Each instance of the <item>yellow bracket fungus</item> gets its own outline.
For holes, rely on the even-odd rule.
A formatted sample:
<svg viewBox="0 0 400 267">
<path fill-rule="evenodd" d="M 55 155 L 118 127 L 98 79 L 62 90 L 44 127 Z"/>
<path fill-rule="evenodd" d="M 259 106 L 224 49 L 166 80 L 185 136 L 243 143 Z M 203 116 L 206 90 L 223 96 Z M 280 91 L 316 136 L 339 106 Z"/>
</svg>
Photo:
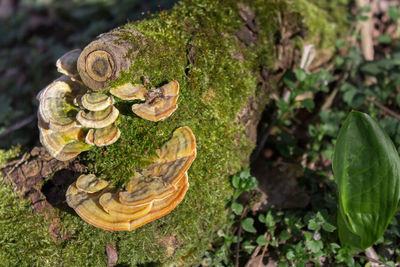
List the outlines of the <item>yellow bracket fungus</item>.
<svg viewBox="0 0 400 267">
<path fill-rule="evenodd" d="M 89 128 L 103 128 L 108 126 L 115 122 L 118 117 L 119 113 L 118 109 L 113 106 L 110 106 L 105 109 L 100 111 L 92 111 L 86 112 L 82 110 L 80 110 L 76 116 L 77 121 L 84 127 Z"/>
<path fill-rule="evenodd" d="M 73 78 L 78 78 L 79 74 L 77 68 L 77 62 L 78 58 L 81 53 L 81 49 L 75 49 L 73 50 L 68 52 L 60 58 L 58 59 L 56 63 L 57 71 Z"/>
<path fill-rule="evenodd" d="M 87 93 L 82 96 L 80 101 L 83 107 L 84 108 L 90 111 L 101 111 L 105 109 L 114 104 L 114 101 L 112 97 L 108 96 L 105 94 L 97 92 L 92 92 L 94 93 Z"/>
<path fill-rule="evenodd" d="M 130 231 L 138 227 L 165 215 L 175 208 L 182 200 L 189 186 L 187 172 L 196 155 L 196 142 L 193 134 L 189 127 L 182 127 L 175 131 L 172 138 L 157 151 L 157 156 L 154 163 L 142 170 L 138 170 L 126 187 L 126 191 L 118 192 L 111 192 L 106 181 L 98 178 L 92 174 L 80 176 L 77 181 L 68 188 L 66 196 L 68 205 L 73 208 L 82 219 L 96 227 L 111 231 L 119 231 L 123 230 Z"/>
<path fill-rule="evenodd" d="M 135 99 L 141 100 L 145 100 L 145 96 L 147 92 L 146 88 L 142 85 L 140 84 L 136 84 L 134 85 L 130 83 L 127 83 L 120 86 L 116 87 L 110 89 L 110 93 L 115 96 L 123 100 L 137 100 Z"/>
<path fill-rule="evenodd" d="M 90 129 L 87 134 L 86 137 L 85 141 L 87 144 L 99 146 L 106 146 L 112 144 L 118 140 L 120 136 L 121 132 L 120 131 L 115 125 L 116 124 L 112 124 L 104 128 L 96 129 Z"/>
<path fill-rule="evenodd" d="M 120 46 L 115 41 L 115 35 L 105 34 L 87 46 L 83 51 L 76 49 L 65 54 L 56 62 L 57 70 L 65 75 L 54 81 L 38 94 L 39 106 L 38 116 L 39 120 L 40 140 L 52 156 L 59 160 L 69 160 L 93 146 L 103 146 L 114 144 L 122 134 L 115 123 L 120 113 L 114 105 L 114 96 L 126 101 L 141 100 L 145 102 L 131 105 L 133 113 L 146 120 L 159 121 L 168 118 L 177 108 L 177 102 L 179 95 L 179 82 L 173 81 L 159 88 L 146 89 L 143 85 L 127 83 L 109 89 L 109 81 L 115 80 L 123 70 L 127 70 L 130 64 L 125 57 L 129 50 L 126 45 Z M 113 190 L 107 181 L 98 178 L 93 174 L 83 174 L 67 190 L 66 199 L 69 206 L 73 208 L 82 219 L 95 226 L 109 231 L 132 230 L 169 213 L 181 202 L 189 187 L 187 172 L 196 156 L 196 142 L 195 137 L 189 127 L 185 126 L 174 131 L 172 138 L 156 151 L 156 156 L 149 160 L 153 163 L 142 169 L 136 170 L 123 190 Z"/>
<path fill-rule="evenodd" d="M 125 70 L 127 66 L 121 67 L 110 58 L 116 59 L 115 51 L 119 49 L 109 40 L 115 40 L 114 36 L 105 35 L 107 40 L 106 42 L 101 41 L 101 38 L 88 45 L 83 52 L 79 49 L 71 50 L 56 61 L 57 70 L 65 75 L 54 81 L 38 93 L 39 106 L 38 117 L 46 127 L 39 127 L 41 134 L 41 142 L 53 156 L 60 160 L 69 160 L 76 156 L 83 151 L 88 150 L 90 146 L 106 146 L 115 143 L 119 138 L 121 133 L 115 123 L 119 115 L 119 110 L 113 106 L 115 97 L 125 100 L 142 100 L 146 102 L 132 105 L 132 111 L 138 116 L 146 120 L 159 121 L 168 118 L 177 108 L 177 100 L 179 96 L 179 84 L 176 80 L 158 88 L 152 88 L 148 90 L 141 84 L 126 83 L 122 85 L 107 89 L 106 80 L 112 76 L 114 80 L 121 70 Z M 79 127 L 80 139 L 71 139 L 61 142 L 59 136 L 65 136 L 65 132 Z M 112 47 L 112 51 L 95 50 L 107 43 Z M 74 147 L 69 156 L 62 156 L 62 151 L 68 147 Z M 64 145 L 65 142 L 76 143 L 80 146 Z M 126 64 L 125 60 L 117 58 L 116 62 L 122 61 Z M 81 138 L 82 133 L 87 133 L 86 138 Z M 87 145 L 80 145 L 84 141 Z M 127 49 L 123 48 L 120 52 Z"/>
<path fill-rule="evenodd" d="M 179 84 L 176 80 L 165 85 L 160 88 L 156 88 L 149 91 L 146 95 L 146 102 L 141 104 L 134 104 L 132 107 L 132 111 L 137 115 L 142 118 L 153 121 L 158 121 L 163 120 L 169 117 L 177 108 L 177 100 L 179 96 Z"/>
</svg>

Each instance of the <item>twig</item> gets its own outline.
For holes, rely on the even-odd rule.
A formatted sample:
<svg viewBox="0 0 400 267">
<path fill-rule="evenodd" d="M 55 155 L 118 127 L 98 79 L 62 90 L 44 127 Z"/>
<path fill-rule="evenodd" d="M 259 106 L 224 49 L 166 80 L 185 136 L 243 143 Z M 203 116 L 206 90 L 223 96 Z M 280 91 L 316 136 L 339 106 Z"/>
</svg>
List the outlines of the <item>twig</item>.
<svg viewBox="0 0 400 267">
<path fill-rule="evenodd" d="M 254 258 L 257 257 L 258 254 L 262 247 L 261 245 L 258 245 L 253 252 L 251 256 L 249 261 Z M 268 234 L 266 231 L 264 234 L 265 235 L 263 236 L 267 238 Z"/>
<path fill-rule="evenodd" d="M 264 246 L 259 262 L 258 267 L 261 267 L 262 266 L 262 262 L 267 248 L 269 244 L 270 239 L 270 235 L 267 235 L 267 241 L 268 241 Z"/>
<path fill-rule="evenodd" d="M 379 258 L 376 252 L 372 246 L 368 248 L 365 251 L 365 255 L 370 258 L 375 260 L 379 261 Z M 377 267 L 380 266 L 376 263 L 371 263 L 371 267 Z"/>
<path fill-rule="evenodd" d="M 369 0 L 356 0 L 356 4 L 359 11 L 363 7 L 369 6 L 371 10 L 367 13 L 365 15 L 369 18 L 365 21 L 359 21 L 359 23 L 361 30 L 361 46 L 362 50 L 365 60 L 366 60 L 370 61 L 374 59 L 374 50 L 372 36 L 372 19 L 371 21 L 372 15 L 373 5 L 375 4 L 369 4 Z"/>
<path fill-rule="evenodd" d="M 371 98 L 367 98 L 367 100 L 371 101 L 373 104 L 379 108 L 393 117 L 394 117 L 399 120 L 400 120 L 400 114 L 397 113 L 388 108 L 375 100 L 374 98 L 370 97 Z"/>
<path fill-rule="evenodd" d="M 0 138 L 2 138 L 11 133 L 25 126 L 34 120 L 36 116 L 35 114 L 34 114 L 16 123 L 10 127 L 5 130 L 5 131 L 0 134 Z"/>
<path fill-rule="evenodd" d="M 370 261 L 371 262 L 377 263 L 386 267 L 391 267 L 391 266 L 378 260 L 371 258 L 367 256 L 357 255 L 351 255 L 354 257 L 359 258 L 363 258 Z"/>
<path fill-rule="evenodd" d="M 29 157 L 29 153 L 27 152 L 26 152 L 19 161 L 15 164 L 14 165 L 6 174 L 6 178 L 12 183 L 15 188 L 16 186 L 16 185 L 10 176 L 11 173 L 18 167 L 26 161 Z M 1 185 L 3 185 L 5 180 L 4 178 L 1 183 Z"/>
<path fill-rule="evenodd" d="M 235 263 L 235 267 L 239 267 L 239 263 L 240 245 L 240 241 L 242 229 L 241 223 L 242 225 L 242 220 L 245 214 L 247 213 L 248 206 L 247 204 L 242 212 L 239 223 L 238 234 L 238 240 L 236 244 L 236 250 Z"/>
</svg>

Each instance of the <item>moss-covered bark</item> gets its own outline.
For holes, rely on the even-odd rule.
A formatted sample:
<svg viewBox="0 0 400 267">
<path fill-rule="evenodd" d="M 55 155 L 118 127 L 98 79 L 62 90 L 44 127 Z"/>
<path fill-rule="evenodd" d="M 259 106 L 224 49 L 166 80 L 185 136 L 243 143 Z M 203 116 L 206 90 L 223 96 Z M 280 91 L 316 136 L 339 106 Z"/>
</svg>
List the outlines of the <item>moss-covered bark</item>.
<svg viewBox="0 0 400 267">
<path fill-rule="evenodd" d="M 148 19 L 123 26 L 141 32 L 146 38 L 146 45 L 142 45 L 132 36 L 128 35 L 120 37 L 131 42 L 135 51 L 134 62 L 129 71 L 124 73 L 113 84 L 129 81 L 135 83 L 146 81 L 148 86 L 158 86 L 177 79 L 181 87 L 178 108 L 172 116 L 164 121 L 155 123 L 138 118 L 130 112 L 128 104 L 123 102 L 116 103 L 122 114 L 118 122 L 122 133 L 119 142 L 105 148 L 94 148 L 79 159 L 88 166 L 90 171 L 111 180 L 116 185 L 122 185 L 129 177 L 130 172 L 146 163 L 146 159 L 156 148 L 169 139 L 176 128 L 188 125 L 196 135 L 198 156 L 189 171 L 190 188 L 183 202 L 170 214 L 131 232 L 110 232 L 96 228 L 84 222 L 70 209 L 63 205 L 55 210 L 61 227 L 60 240 L 54 241 L 47 229 L 51 223 L 42 215 L 32 216 L 28 204 L 16 198 L 10 187 L 2 187 L 0 193 L 0 257 L 7 266 L 20 264 L 46 266 L 104 266 L 107 260 L 105 252 L 106 243 L 115 244 L 119 257 L 118 263 L 133 266 L 138 264 L 175 262 L 187 265 L 196 261 L 201 251 L 207 248 L 214 233 L 226 220 L 226 204 L 232 193 L 230 177 L 248 164 L 248 159 L 255 143 L 246 130 L 246 121 L 257 120 L 263 107 L 268 101 L 265 89 L 275 90 L 274 77 L 269 80 L 259 72 L 268 69 L 271 74 L 276 59 L 274 46 L 279 39 L 280 19 L 284 19 L 286 23 L 298 29 L 302 25 L 311 30 L 308 36 L 308 40 L 318 40 L 317 47 L 328 47 L 337 34 L 337 28 L 328 29 L 319 25 L 334 25 L 335 19 L 319 7 L 307 1 L 243 0 L 241 5 L 232 0 L 219 1 L 211 0 L 186 0 L 177 4 L 172 10 L 157 14 Z M 254 22 L 246 21 L 239 13 L 244 4 L 255 16 Z M 252 111 L 251 118 L 243 116 L 255 102 L 259 103 Z"/>
</svg>

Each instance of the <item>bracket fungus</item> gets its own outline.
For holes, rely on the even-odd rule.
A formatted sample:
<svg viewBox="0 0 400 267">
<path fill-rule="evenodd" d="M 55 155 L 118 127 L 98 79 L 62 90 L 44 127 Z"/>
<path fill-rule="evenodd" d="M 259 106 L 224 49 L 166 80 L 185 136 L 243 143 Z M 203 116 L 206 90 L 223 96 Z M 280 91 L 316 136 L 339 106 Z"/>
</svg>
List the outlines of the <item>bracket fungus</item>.
<svg viewBox="0 0 400 267">
<path fill-rule="evenodd" d="M 159 88 L 153 88 L 147 92 L 146 97 L 146 102 L 139 104 L 134 104 L 132 107 L 132 111 L 137 115 L 142 118 L 153 121 L 158 121 L 163 120 L 169 117 L 177 108 L 177 100 L 179 96 L 179 84 L 177 81 L 173 81 Z"/>
<path fill-rule="evenodd" d="M 110 89 L 110 93 L 115 96 L 123 100 L 145 100 L 145 96 L 147 92 L 146 88 L 142 85 L 141 84 L 137 84 L 125 83 L 125 84 Z"/>
<path fill-rule="evenodd" d="M 122 136 L 116 122 L 120 114 L 118 109 L 114 106 L 114 97 L 127 101 L 139 100 L 144 102 L 131 105 L 133 113 L 144 119 L 156 122 L 167 118 L 178 108 L 179 86 L 178 81 L 173 81 L 158 88 L 151 87 L 148 91 L 144 85 L 127 83 L 110 88 L 110 83 L 120 76 L 121 71 L 128 71 L 131 61 L 127 52 L 135 54 L 130 48 L 128 42 L 120 40 L 119 31 L 130 31 L 135 35 L 144 36 L 134 30 L 120 29 L 100 36 L 82 50 L 78 49 L 72 50 L 61 57 L 56 64 L 58 71 L 64 75 L 50 84 L 38 94 L 39 106 L 38 116 L 39 120 L 40 140 L 52 156 L 60 160 L 69 160 L 93 146 L 107 146 L 117 141 Z M 93 174 L 83 174 L 67 190 L 66 197 L 68 205 L 73 208 L 82 219 L 95 226 L 106 230 L 115 231 L 124 230 L 129 231 L 167 214 L 181 202 L 189 186 L 187 172 L 196 156 L 196 139 L 189 127 L 185 126 L 174 131 L 172 138 L 156 151 L 156 156 L 150 159 L 151 164 L 139 170 L 134 171 L 124 190 L 118 190 L 111 188 L 106 180 L 100 179 Z"/>
<path fill-rule="evenodd" d="M 64 75 L 53 82 L 44 89 L 40 91 L 37 97 L 40 103 L 38 115 L 43 125 L 47 123 L 46 127 L 39 127 L 41 135 L 41 142 L 53 156 L 60 160 L 68 160 L 76 156 L 81 152 L 87 150 L 92 146 L 104 146 L 114 144 L 119 138 L 121 133 L 116 124 L 120 112 L 114 105 L 114 96 L 126 101 L 139 100 L 146 102 L 132 105 L 132 112 L 145 120 L 158 121 L 168 118 L 177 108 L 177 100 L 179 96 L 179 84 L 176 80 L 158 88 L 146 89 L 143 85 L 127 83 L 109 89 L 109 82 L 114 80 L 120 75 L 121 71 L 127 71 L 131 63 L 127 56 L 130 50 L 127 41 L 115 42 L 123 31 L 129 31 L 137 35 L 144 36 L 140 33 L 132 30 L 121 29 L 101 35 L 82 50 L 76 49 L 68 52 L 56 61 L 57 70 Z M 68 157 L 61 156 L 60 152 L 67 147 L 75 147 Z M 78 137 L 65 132 L 76 128 L 80 128 Z M 82 146 L 65 145 L 67 143 L 79 144 L 83 142 L 88 145 Z M 59 136 L 70 136 L 61 142 Z M 84 139 L 80 137 L 85 134 Z"/>
<path fill-rule="evenodd" d="M 112 144 L 118 140 L 120 136 L 121 133 L 119 129 L 114 125 L 116 124 L 112 124 L 104 128 L 96 129 L 90 129 L 87 134 L 85 140 L 86 143 L 91 145 L 102 146 L 106 146 Z"/>
<path fill-rule="evenodd" d="M 75 49 L 68 52 L 60 58 L 58 59 L 56 63 L 57 71 L 68 76 L 72 77 L 73 79 L 79 77 L 79 74 L 77 68 L 77 62 L 78 58 L 81 53 L 81 49 Z"/>
<path fill-rule="evenodd" d="M 157 155 L 154 159 L 154 163 L 143 169 L 136 171 L 129 182 L 126 186 L 124 191 L 119 192 L 108 188 L 108 182 L 98 178 L 92 174 L 82 175 L 67 190 L 66 197 L 68 205 L 73 208 L 82 219 L 96 227 L 111 231 L 130 231 L 167 214 L 171 211 L 181 202 L 185 195 L 189 185 L 187 172 L 196 156 L 196 140 L 190 128 L 185 126 L 178 129 L 174 132 L 172 138 L 159 149 L 157 151 Z"/>
</svg>

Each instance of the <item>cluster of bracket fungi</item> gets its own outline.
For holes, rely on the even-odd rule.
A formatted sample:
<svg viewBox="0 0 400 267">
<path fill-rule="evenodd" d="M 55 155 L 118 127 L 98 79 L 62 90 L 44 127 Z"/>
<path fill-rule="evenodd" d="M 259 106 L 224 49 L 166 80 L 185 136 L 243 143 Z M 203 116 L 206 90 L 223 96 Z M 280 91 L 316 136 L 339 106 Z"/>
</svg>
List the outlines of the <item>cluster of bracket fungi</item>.
<svg viewBox="0 0 400 267">
<path fill-rule="evenodd" d="M 41 143 L 53 157 L 59 160 L 69 160 L 93 146 L 107 146 L 117 141 L 121 134 L 116 123 L 120 111 L 114 106 L 114 97 L 124 100 L 141 100 L 145 102 L 132 105 L 132 111 L 141 118 L 153 121 L 159 121 L 168 118 L 177 108 L 177 101 L 179 94 L 179 85 L 177 81 L 173 81 L 159 88 L 146 89 L 143 85 L 127 83 L 110 88 L 108 82 L 116 79 L 121 71 L 129 69 L 129 61 L 126 56 L 128 50 L 125 42 L 116 42 L 118 35 L 112 32 L 98 36 L 100 37 L 88 45 L 83 51 L 76 49 L 65 54 L 55 63 L 58 69 L 63 75 L 38 93 L 39 106 L 38 117 Z M 95 226 L 109 231 L 131 230 L 167 214 L 181 202 L 189 186 L 187 172 L 196 156 L 196 139 L 189 127 L 184 126 L 174 131 L 172 138 L 156 151 L 156 156 L 151 159 L 151 164 L 143 169 L 135 171 L 125 189 L 117 191 L 110 188 L 108 182 L 91 174 L 83 174 L 68 188 L 66 196 L 68 205 L 73 208 L 82 219 Z"/>
</svg>

